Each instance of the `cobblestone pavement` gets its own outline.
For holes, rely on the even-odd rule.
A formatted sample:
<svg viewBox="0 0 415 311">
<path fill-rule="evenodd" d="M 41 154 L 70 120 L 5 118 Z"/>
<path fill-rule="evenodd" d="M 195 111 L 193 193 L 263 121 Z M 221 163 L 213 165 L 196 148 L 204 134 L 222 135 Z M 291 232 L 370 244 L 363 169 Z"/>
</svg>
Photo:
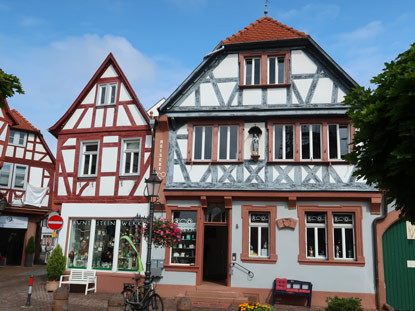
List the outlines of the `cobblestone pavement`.
<svg viewBox="0 0 415 311">
<path fill-rule="evenodd" d="M 47 311 L 52 310 L 53 293 L 49 293 L 45 290 L 46 278 L 46 266 L 25 267 L 17 266 L 0 266 L 0 311 L 18 311 L 25 310 L 30 274 L 34 274 L 34 281 L 33 292 L 31 298 L 31 308 L 28 310 L 39 311 Z M 82 293 L 73 293 L 71 292 L 69 296 L 69 311 L 105 311 L 107 308 L 107 301 L 110 294 L 102 293 L 91 293 L 86 296 Z M 221 304 L 197 303 L 192 309 L 196 311 L 214 311 L 237 310 L 237 306 L 233 305 L 225 306 Z M 309 310 L 306 308 L 295 306 L 276 306 L 276 311 Z M 175 303 L 174 299 L 164 299 L 165 311 L 176 311 Z"/>
</svg>

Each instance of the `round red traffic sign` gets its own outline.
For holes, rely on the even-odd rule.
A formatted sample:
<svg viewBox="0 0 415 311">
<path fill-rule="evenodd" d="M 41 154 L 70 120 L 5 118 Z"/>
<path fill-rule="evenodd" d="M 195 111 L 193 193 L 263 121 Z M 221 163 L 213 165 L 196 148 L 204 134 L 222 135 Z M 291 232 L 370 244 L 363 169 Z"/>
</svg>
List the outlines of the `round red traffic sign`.
<svg viewBox="0 0 415 311">
<path fill-rule="evenodd" d="M 55 230 L 60 230 L 63 225 L 63 220 L 61 216 L 57 215 L 52 215 L 48 220 L 47 224 L 50 229 Z"/>
</svg>

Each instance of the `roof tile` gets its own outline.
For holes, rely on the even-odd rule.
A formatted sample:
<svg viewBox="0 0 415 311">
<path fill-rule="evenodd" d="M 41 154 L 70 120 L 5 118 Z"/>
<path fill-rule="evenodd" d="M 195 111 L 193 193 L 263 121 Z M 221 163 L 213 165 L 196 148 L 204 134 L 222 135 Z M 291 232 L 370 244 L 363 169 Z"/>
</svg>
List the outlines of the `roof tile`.
<svg viewBox="0 0 415 311">
<path fill-rule="evenodd" d="M 17 125 L 13 125 L 12 128 L 24 130 L 34 132 L 41 132 L 36 128 L 15 109 L 13 109 L 12 108 L 11 113 L 18 123 Z"/>
</svg>

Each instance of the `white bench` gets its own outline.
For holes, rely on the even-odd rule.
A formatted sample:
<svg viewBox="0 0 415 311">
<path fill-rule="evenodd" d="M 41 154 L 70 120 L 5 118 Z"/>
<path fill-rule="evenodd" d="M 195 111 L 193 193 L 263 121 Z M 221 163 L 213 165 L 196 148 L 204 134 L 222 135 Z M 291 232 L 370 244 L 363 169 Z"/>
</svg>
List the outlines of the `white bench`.
<svg viewBox="0 0 415 311">
<path fill-rule="evenodd" d="M 61 275 L 60 277 L 59 288 L 60 286 L 61 288 L 62 284 L 77 284 L 84 285 L 86 286 L 85 291 L 85 295 L 87 295 L 87 292 L 90 291 L 94 290 L 95 293 L 96 291 L 96 284 L 97 282 L 96 271 L 87 270 L 79 269 L 72 269 L 69 275 Z M 90 283 L 94 285 L 92 288 L 88 288 Z M 68 280 L 64 281 L 64 278 L 69 278 Z"/>
</svg>

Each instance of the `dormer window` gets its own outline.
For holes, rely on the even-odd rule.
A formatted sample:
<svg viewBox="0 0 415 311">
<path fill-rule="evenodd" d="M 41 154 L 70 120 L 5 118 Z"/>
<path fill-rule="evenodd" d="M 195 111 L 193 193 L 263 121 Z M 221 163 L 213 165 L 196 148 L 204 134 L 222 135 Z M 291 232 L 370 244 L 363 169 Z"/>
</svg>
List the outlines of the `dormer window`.
<svg viewBox="0 0 415 311">
<path fill-rule="evenodd" d="M 117 92 L 117 84 L 116 82 L 114 83 L 100 84 L 99 87 L 98 91 L 98 95 L 97 106 L 114 105 L 116 104 Z"/>
<path fill-rule="evenodd" d="M 27 135 L 28 134 L 24 132 L 11 129 L 10 132 L 9 139 L 8 143 L 12 145 L 21 146 L 25 146 Z"/>
</svg>

